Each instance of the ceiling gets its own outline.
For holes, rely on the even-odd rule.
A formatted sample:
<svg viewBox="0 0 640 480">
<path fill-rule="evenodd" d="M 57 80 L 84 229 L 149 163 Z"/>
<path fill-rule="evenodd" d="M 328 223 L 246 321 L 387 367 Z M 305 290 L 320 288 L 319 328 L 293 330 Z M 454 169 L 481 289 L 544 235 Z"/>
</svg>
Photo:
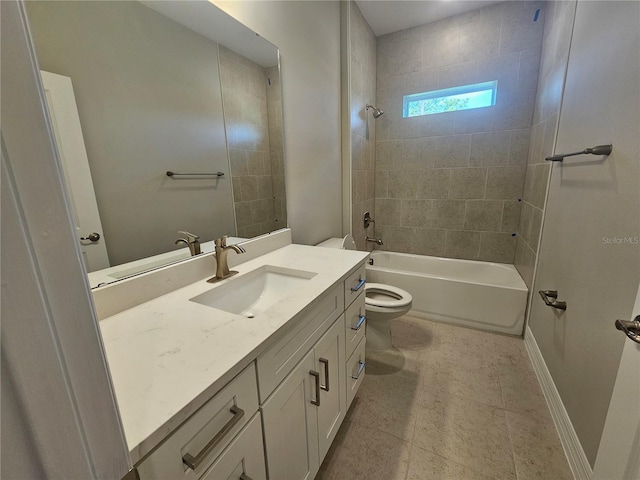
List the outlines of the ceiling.
<svg viewBox="0 0 640 480">
<path fill-rule="evenodd" d="M 493 4 L 498 3 L 503 0 L 424 0 L 420 1 L 412 0 L 356 0 L 357 5 L 377 37 L 378 36 L 416 26 L 425 24 L 458 14 L 478 9 Z"/>
</svg>

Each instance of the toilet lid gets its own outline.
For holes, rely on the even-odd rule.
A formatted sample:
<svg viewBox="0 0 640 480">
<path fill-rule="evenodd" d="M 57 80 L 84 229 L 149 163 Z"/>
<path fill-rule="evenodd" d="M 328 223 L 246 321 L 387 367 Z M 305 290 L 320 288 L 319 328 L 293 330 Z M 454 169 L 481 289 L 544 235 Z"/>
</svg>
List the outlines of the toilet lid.
<svg viewBox="0 0 640 480">
<path fill-rule="evenodd" d="M 390 285 L 375 283 L 367 283 L 365 287 L 365 303 L 374 306 L 390 308 L 406 306 L 412 304 L 412 296 L 404 290 Z M 384 298 L 370 298 L 367 294 L 369 293 L 375 293 L 386 296 Z"/>
</svg>

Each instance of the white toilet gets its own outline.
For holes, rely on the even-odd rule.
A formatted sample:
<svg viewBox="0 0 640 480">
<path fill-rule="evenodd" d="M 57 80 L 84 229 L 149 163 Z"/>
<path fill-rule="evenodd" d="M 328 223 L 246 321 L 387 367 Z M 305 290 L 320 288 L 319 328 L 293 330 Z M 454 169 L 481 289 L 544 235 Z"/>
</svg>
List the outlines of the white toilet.
<svg viewBox="0 0 640 480">
<path fill-rule="evenodd" d="M 367 350 L 384 350 L 392 348 L 390 321 L 409 312 L 412 305 L 412 296 L 404 290 L 393 286 L 377 283 L 365 283 L 365 299 L 367 328 L 366 332 L 367 342 L 366 346 Z M 331 248 L 341 248 L 349 250 L 356 250 L 355 242 L 350 234 L 343 238 L 332 238 L 321 243 L 317 246 Z"/>
</svg>

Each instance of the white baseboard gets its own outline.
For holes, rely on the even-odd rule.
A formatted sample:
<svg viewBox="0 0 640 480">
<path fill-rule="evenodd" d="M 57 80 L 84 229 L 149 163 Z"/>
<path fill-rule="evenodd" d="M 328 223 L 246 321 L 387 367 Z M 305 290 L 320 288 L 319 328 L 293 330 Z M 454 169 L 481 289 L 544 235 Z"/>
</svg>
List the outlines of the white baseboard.
<svg viewBox="0 0 640 480">
<path fill-rule="evenodd" d="M 567 458 L 569 465 L 576 480 L 593 480 L 593 471 L 589 463 L 556 387 L 532 332 L 527 325 L 525 333 L 525 346 L 540 384 Z"/>
</svg>

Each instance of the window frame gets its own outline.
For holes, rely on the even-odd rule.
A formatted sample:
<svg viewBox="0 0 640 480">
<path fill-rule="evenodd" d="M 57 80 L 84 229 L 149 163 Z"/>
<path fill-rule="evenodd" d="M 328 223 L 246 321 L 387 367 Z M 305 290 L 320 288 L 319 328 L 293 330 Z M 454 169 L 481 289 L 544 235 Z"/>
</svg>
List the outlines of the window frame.
<svg viewBox="0 0 640 480">
<path fill-rule="evenodd" d="M 483 82 L 442 89 L 406 95 L 403 96 L 402 118 L 415 118 L 421 116 L 482 108 L 487 108 L 495 105 L 497 96 L 498 83 L 497 79 L 492 81 Z M 409 115 L 409 104 L 413 102 L 441 98 L 456 96 L 471 93 L 487 91 L 492 90 L 491 105 L 484 105 L 479 107 L 463 108 L 441 112 L 429 112 L 418 115 Z"/>
</svg>

